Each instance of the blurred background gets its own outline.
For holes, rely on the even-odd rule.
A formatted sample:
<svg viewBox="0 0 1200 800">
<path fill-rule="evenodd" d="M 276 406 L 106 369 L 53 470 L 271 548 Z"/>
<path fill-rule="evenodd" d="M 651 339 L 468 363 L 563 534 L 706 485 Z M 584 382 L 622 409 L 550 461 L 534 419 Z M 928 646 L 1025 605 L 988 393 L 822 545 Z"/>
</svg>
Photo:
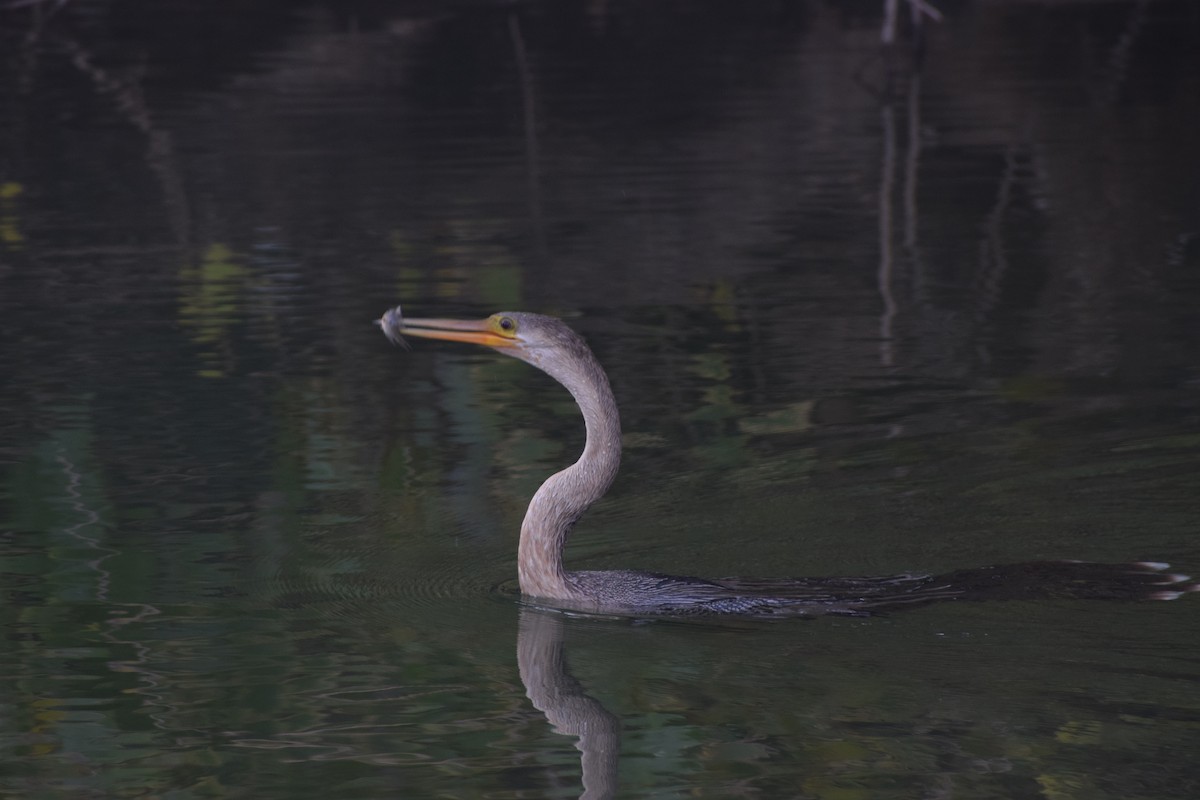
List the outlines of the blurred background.
<svg viewBox="0 0 1200 800">
<path fill-rule="evenodd" d="M 398 302 L 412 315 L 481 317 L 501 309 L 560 314 L 585 335 L 608 370 L 624 417 L 626 454 L 621 477 L 572 538 L 571 566 L 753 575 L 923 572 L 1043 558 L 1168 561 L 1200 573 L 1200 6 L 1186 0 L 941 0 L 929 6 L 873 0 L 438 2 L 231 0 L 0 0 L 0 628 L 4 629 L 0 793 L 16 796 L 253 796 L 576 797 L 581 755 L 529 702 L 516 659 L 515 539 L 529 494 L 582 447 L 582 424 L 568 394 L 530 367 L 462 346 L 417 341 L 410 352 L 391 346 L 370 322 Z M 1170 604 L 1063 603 L 933 608 L 888 620 L 749 627 L 560 620 L 570 661 L 587 691 L 622 721 L 619 787 L 592 796 L 1194 798 L 1200 664 L 1194 597 Z"/>
</svg>

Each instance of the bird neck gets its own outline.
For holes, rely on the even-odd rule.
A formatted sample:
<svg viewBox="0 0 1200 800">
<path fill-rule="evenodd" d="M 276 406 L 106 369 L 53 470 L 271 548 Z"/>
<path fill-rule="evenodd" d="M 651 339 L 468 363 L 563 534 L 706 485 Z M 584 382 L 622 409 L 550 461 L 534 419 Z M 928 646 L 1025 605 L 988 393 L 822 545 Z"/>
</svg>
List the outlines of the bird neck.
<svg viewBox="0 0 1200 800">
<path fill-rule="evenodd" d="M 532 498 L 522 525 L 518 555 L 519 584 L 523 594 L 544 598 L 566 600 L 579 599 L 578 589 L 573 586 L 563 567 L 563 552 L 571 529 L 588 507 L 605 494 L 617 474 L 621 452 L 621 433 L 618 410 L 608 380 L 598 362 L 588 352 L 589 362 L 580 369 L 568 371 L 545 369 L 570 391 L 583 415 L 586 427 L 586 442 L 583 453 L 577 462 L 547 479 Z"/>
</svg>

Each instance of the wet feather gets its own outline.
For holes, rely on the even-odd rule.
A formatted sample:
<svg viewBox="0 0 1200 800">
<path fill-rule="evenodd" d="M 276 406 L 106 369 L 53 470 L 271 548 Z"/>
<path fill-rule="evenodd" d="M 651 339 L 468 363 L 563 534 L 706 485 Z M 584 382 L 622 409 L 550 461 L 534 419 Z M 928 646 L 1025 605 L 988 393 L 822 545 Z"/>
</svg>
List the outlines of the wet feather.
<svg viewBox="0 0 1200 800">
<path fill-rule="evenodd" d="M 385 335 L 392 343 L 407 349 L 411 348 L 410 344 L 401 336 L 403 317 L 401 305 L 388 310 L 381 318 L 373 322 L 380 327 Z"/>
</svg>

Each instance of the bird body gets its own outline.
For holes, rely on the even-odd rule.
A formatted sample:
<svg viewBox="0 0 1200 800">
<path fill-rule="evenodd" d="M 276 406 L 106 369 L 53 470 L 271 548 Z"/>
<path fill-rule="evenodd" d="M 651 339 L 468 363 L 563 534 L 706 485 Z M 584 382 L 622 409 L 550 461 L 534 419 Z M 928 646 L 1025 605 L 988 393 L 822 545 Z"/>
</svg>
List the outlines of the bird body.
<svg viewBox="0 0 1200 800">
<path fill-rule="evenodd" d="M 619 412 L 606 374 L 583 338 L 558 318 L 522 312 L 502 312 L 480 321 L 405 318 L 397 306 L 375 321 L 394 343 L 411 336 L 481 344 L 531 364 L 553 377 L 572 394 L 585 420 L 586 444 L 578 461 L 547 478 L 531 499 L 521 529 L 518 551 L 518 575 L 521 592 L 529 597 L 579 611 L 640 615 L 734 614 L 752 616 L 863 615 L 944 600 L 1058 596 L 1121 599 L 1171 599 L 1198 588 L 1187 576 L 1166 573 L 1164 563 L 1099 564 L 1086 562 L 1038 562 L 963 570 L 941 576 L 912 575 L 860 578 L 709 579 L 630 570 L 568 571 L 563 566 L 563 553 L 572 528 L 587 509 L 607 492 L 619 470 L 621 447 Z"/>
</svg>

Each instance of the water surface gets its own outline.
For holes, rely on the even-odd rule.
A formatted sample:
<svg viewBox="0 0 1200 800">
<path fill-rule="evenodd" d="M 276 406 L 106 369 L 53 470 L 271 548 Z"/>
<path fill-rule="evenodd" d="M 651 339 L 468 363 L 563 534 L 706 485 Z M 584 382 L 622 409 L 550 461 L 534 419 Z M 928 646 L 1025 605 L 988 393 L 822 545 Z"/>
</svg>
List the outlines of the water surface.
<svg viewBox="0 0 1200 800">
<path fill-rule="evenodd" d="M 529 494 L 581 449 L 583 428 L 568 394 L 525 364 L 449 343 L 393 348 L 369 322 L 398 301 L 414 314 L 480 316 L 505 308 L 563 315 L 585 335 L 608 370 L 623 413 L 626 453 L 618 483 L 573 535 L 570 564 L 716 575 L 893 574 L 1043 559 L 1162 560 L 1200 574 L 1200 184 L 1200 19 L 1188 3 L 945 3 L 946 20 L 881 49 L 882 3 L 568 3 L 411 5 L 165 2 L 114 6 L 81 2 L 0 11 L 0 586 L 2 794 L 15 796 L 550 797 L 588 797 L 1023 798 L 1192 798 L 1200 781 L 1198 602 L 949 604 L 873 620 L 654 622 L 565 617 L 522 606 L 513 591 L 517 531 Z M 578 750 L 572 723 L 599 731 Z"/>
</svg>

